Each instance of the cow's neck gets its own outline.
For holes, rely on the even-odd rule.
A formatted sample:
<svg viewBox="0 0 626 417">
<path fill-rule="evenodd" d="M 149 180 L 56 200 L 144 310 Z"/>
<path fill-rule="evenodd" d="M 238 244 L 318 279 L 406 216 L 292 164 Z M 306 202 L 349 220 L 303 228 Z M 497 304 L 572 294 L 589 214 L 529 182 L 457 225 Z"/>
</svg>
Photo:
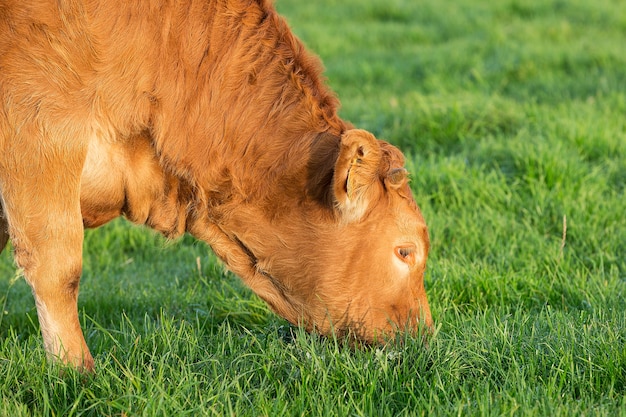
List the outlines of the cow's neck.
<svg viewBox="0 0 626 417">
<path fill-rule="evenodd" d="M 173 18 L 202 20 L 211 24 L 205 37 L 193 38 L 189 34 L 170 31 L 166 33 L 164 60 L 160 64 L 153 94 L 157 104 L 153 110 L 151 128 L 157 150 L 164 163 L 178 175 L 190 178 L 209 193 L 222 193 L 230 180 L 233 191 L 246 193 L 259 188 L 258 180 L 281 174 L 291 164 L 297 167 L 299 158 L 304 160 L 317 134 L 325 131 L 339 136 L 346 127 L 336 114 L 338 102 L 333 94 L 322 82 L 321 65 L 317 58 L 308 53 L 300 41 L 292 35 L 283 19 L 266 2 L 252 3 L 235 19 L 231 9 L 224 13 L 218 9 L 225 6 L 211 2 L 205 16 L 184 14 Z M 172 22 L 171 26 L 193 30 L 197 22 Z"/>
<path fill-rule="evenodd" d="M 147 218 L 138 215 L 139 210 L 122 204 L 114 207 L 140 222 L 145 222 L 169 235 L 177 235 L 183 228 L 211 245 L 214 251 L 258 294 L 284 316 L 295 322 L 303 311 L 296 302 L 288 301 L 293 288 L 278 285 L 269 272 L 270 254 L 285 249 L 285 243 L 299 234 L 298 226 L 310 221 L 310 216 L 333 219 L 332 201 L 328 193 L 341 136 L 348 126 L 337 116 L 338 101 L 323 83 L 320 64 L 291 33 L 286 24 L 266 2 L 241 2 L 242 10 L 233 10 L 234 2 L 207 1 L 203 4 L 162 19 L 159 14 L 142 16 L 146 24 L 135 28 L 137 38 L 153 42 L 141 50 L 125 49 L 123 44 L 110 46 L 100 57 L 103 63 L 117 62 L 126 69 L 127 56 L 142 56 L 141 65 L 125 79 L 112 78 L 108 81 L 120 93 L 134 93 L 122 103 L 141 102 L 141 110 L 135 118 L 127 117 L 128 109 L 111 99 L 106 120 L 115 120 L 115 129 L 130 137 L 134 130 L 146 131 L 154 151 L 145 155 L 163 170 L 163 190 L 149 197 L 166 208 L 157 219 L 150 210 Z M 110 28 L 101 41 L 113 40 L 118 33 L 132 33 L 127 27 L 116 28 L 117 21 L 103 21 L 100 28 Z M 99 19 L 107 13 L 93 13 Z"/>
</svg>

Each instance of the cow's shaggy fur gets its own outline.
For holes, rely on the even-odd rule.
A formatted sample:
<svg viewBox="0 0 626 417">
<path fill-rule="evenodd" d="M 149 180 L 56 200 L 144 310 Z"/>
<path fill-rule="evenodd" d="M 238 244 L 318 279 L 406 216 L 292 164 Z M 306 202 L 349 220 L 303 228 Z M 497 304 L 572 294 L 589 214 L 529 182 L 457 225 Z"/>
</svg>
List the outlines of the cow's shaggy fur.
<svg viewBox="0 0 626 417">
<path fill-rule="evenodd" d="M 333 328 L 351 332 L 368 341 L 406 325 L 415 328 L 420 317 L 429 326 L 431 321 L 422 281 L 429 244 L 426 228 L 409 189 L 400 151 L 337 117 L 338 99 L 323 85 L 320 62 L 304 48 L 267 0 L 115 1 L 38 1 L 4 0 L 0 5 L 0 227 L 0 251 L 10 235 L 17 261 L 33 290 L 46 349 L 53 357 L 91 370 L 93 361 L 80 330 L 76 305 L 82 259 L 83 227 L 95 227 L 121 215 L 173 237 L 189 232 L 210 244 L 217 255 L 278 313 L 292 322 L 327 333 Z"/>
</svg>

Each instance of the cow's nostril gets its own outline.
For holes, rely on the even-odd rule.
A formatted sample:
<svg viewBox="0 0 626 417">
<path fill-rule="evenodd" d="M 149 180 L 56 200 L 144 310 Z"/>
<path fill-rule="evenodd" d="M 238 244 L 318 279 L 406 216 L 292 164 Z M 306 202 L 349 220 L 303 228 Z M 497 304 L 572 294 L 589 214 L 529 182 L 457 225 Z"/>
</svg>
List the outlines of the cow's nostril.
<svg viewBox="0 0 626 417">
<path fill-rule="evenodd" d="M 416 249 L 415 245 L 409 244 L 405 245 L 399 246 L 395 248 L 395 255 L 402 261 L 412 266 L 415 264 L 415 257 Z"/>
</svg>

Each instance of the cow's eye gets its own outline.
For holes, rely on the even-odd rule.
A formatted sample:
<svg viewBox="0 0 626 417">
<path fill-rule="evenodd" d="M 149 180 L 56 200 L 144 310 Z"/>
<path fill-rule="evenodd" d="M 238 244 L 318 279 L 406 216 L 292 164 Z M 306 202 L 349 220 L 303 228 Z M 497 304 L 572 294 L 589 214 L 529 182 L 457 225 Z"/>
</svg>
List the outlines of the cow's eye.
<svg viewBox="0 0 626 417">
<path fill-rule="evenodd" d="M 415 262 L 415 258 L 416 248 L 413 244 L 406 244 L 408 245 L 397 246 L 394 251 L 397 257 L 402 261 L 412 266 Z"/>
</svg>

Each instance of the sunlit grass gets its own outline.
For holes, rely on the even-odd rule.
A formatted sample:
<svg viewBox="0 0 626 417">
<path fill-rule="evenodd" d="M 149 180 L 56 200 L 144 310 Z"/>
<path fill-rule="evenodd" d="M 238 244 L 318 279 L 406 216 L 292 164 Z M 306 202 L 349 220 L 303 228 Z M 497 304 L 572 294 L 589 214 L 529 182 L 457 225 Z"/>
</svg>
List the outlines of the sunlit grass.
<svg viewBox="0 0 626 417">
<path fill-rule="evenodd" d="M 471 1 L 358 0 L 305 2 L 278 0 L 277 4 L 295 30 L 323 59 L 330 83 L 343 102 L 342 116 L 403 148 L 414 192 L 429 225 L 432 245 L 425 284 L 438 330 L 426 350 L 418 339 L 407 338 L 402 345 L 356 350 L 290 327 L 217 263 L 207 246 L 188 237 L 171 243 L 150 232 L 118 221 L 86 234 L 83 278 L 79 305 L 85 335 L 98 363 L 94 377 L 61 370 L 46 361 L 30 289 L 16 274 L 8 250 L 0 255 L 0 400 L 0 415 L 390 415 L 626 415 L 626 149 L 626 9 L 609 0 L 475 2 Z"/>
</svg>

